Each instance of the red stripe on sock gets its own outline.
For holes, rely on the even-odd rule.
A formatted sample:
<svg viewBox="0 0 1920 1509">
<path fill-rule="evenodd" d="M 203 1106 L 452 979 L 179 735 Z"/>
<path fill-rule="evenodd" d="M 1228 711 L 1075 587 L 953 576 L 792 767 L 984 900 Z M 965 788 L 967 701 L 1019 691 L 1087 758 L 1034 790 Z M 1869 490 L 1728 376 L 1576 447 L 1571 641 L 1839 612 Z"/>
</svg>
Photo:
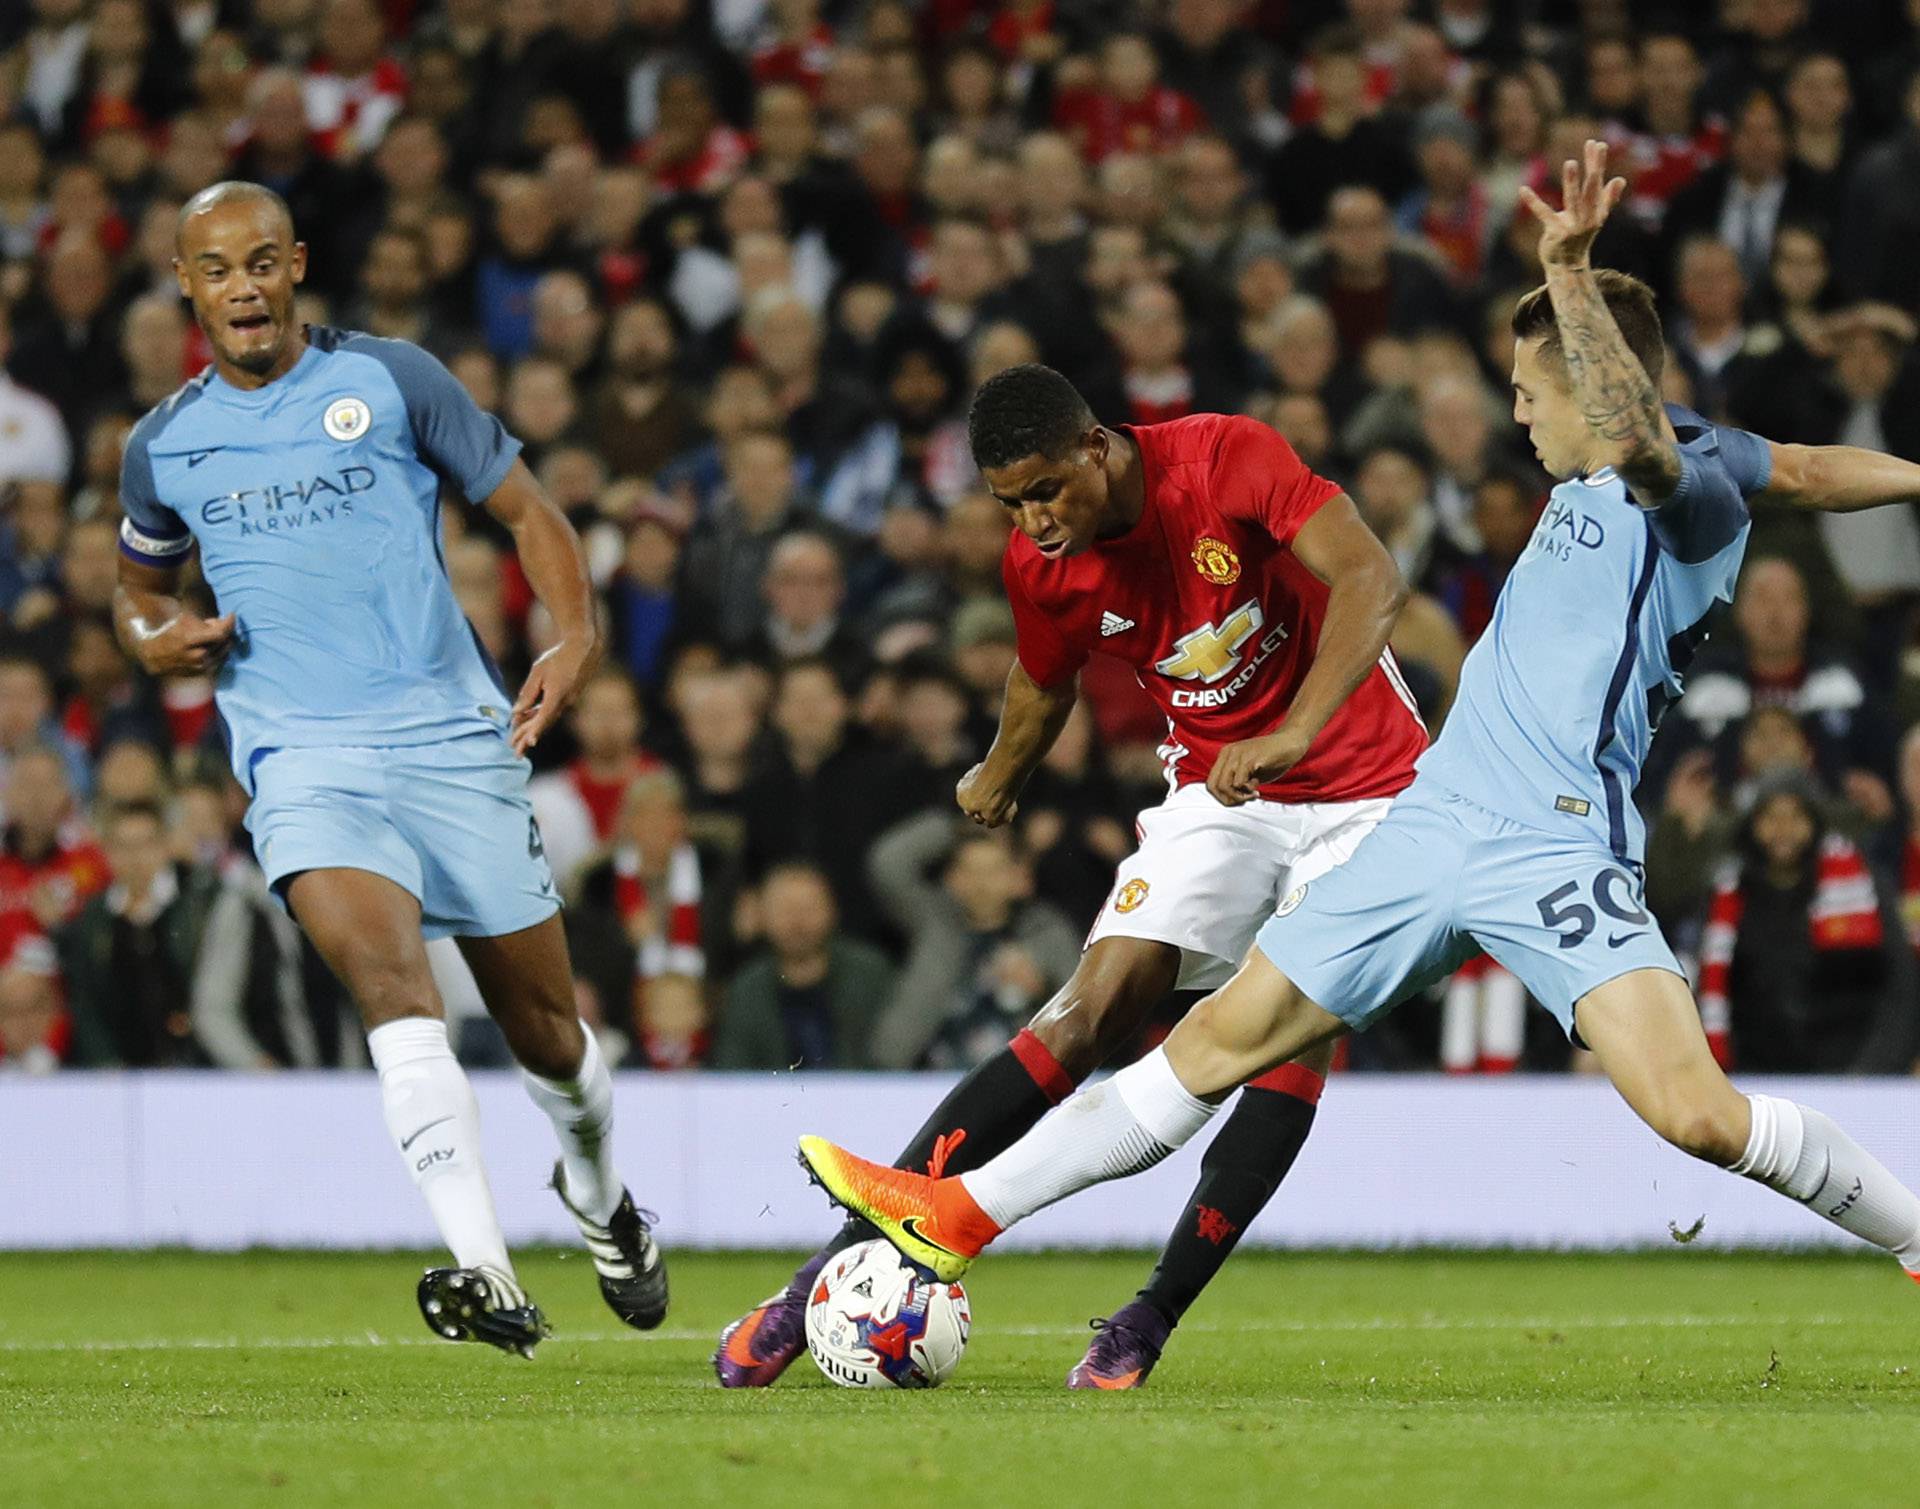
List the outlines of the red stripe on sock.
<svg viewBox="0 0 1920 1509">
<path fill-rule="evenodd" d="M 1052 1103 L 1057 1104 L 1072 1094 L 1076 1083 L 1047 1047 L 1031 1030 L 1024 1029 L 1011 1040 L 1009 1047 L 1020 1064 Z"/>
<path fill-rule="evenodd" d="M 1289 1062 L 1250 1082 L 1248 1088 L 1271 1091 L 1292 1096 L 1310 1105 L 1317 1105 L 1325 1086 L 1324 1076 L 1300 1064 Z"/>
</svg>

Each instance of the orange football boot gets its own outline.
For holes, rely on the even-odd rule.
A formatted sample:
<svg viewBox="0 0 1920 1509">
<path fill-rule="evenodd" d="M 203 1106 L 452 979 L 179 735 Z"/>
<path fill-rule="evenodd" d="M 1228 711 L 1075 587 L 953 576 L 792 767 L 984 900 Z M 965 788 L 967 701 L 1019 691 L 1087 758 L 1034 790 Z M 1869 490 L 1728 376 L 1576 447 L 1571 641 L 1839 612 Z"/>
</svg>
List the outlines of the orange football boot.
<svg viewBox="0 0 1920 1509">
<path fill-rule="evenodd" d="M 937 1178 L 863 1160 L 819 1136 L 802 1136 L 798 1146 L 802 1163 L 836 1202 L 870 1222 L 912 1261 L 928 1269 L 943 1282 L 955 1282 L 1002 1229 L 978 1207 L 959 1177 Z"/>
</svg>

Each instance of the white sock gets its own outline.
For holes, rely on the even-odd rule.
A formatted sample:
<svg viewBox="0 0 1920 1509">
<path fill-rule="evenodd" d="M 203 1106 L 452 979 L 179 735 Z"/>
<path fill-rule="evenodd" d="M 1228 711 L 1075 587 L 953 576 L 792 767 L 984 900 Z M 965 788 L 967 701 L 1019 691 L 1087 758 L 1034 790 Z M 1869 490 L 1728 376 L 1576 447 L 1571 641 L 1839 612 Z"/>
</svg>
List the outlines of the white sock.
<svg viewBox="0 0 1920 1509">
<path fill-rule="evenodd" d="M 1787 1100 L 1751 1094 L 1752 1128 L 1747 1149 L 1731 1171 L 1765 1184 L 1793 1198 L 1841 1228 L 1894 1254 L 1909 1272 L 1920 1274 L 1920 1199 L 1823 1113 Z"/>
<path fill-rule="evenodd" d="M 368 1033 L 369 1054 L 379 1074 L 386 1123 L 458 1267 L 490 1267 L 512 1280 L 514 1276 L 482 1161 L 478 1108 L 469 1083 L 450 1047 L 444 1021 L 413 1016 L 387 1023 Z"/>
<path fill-rule="evenodd" d="M 960 1177 L 973 1200 L 1003 1230 L 1059 1199 L 1097 1183 L 1138 1173 L 1155 1165 L 1196 1135 L 1218 1109 L 1195 1098 L 1180 1083 L 1162 1049 L 1156 1051 L 1102 1083 L 1074 1094 L 1004 1153 Z"/>
<path fill-rule="evenodd" d="M 550 1119 L 561 1147 L 566 1199 L 579 1211 L 604 1226 L 619 1205 L 624 1189 L 612 1160 L 613 1089 L 610 1075 L 591 1029 L 581 1023 L 586 1048 L 580 1065 L 572 1079 L 550 1079 L 522 1070 L 528 1094 Z"/>
</svg>

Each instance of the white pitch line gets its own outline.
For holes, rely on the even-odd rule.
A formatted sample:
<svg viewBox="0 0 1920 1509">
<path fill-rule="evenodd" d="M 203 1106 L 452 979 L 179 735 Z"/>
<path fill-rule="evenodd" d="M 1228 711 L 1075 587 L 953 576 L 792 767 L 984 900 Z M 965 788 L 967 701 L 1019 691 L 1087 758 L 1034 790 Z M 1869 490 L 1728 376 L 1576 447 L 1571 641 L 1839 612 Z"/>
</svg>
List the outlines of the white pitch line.
<svg viewBox="0 0 1920 1509">
<path fill-rule="evenodd" d="M 1345 1321 L 1280 1321 L 1182 1326 L 1183 1334 L 1231 1333 L 1326 1334 L 1396 1331 L 1556 1331 L 1786 1327 L 1835 1327 L 1859 1324 L 1858 1318 L 1828 1315 L 1790 1316 L 1728 1316 L 1656 1315 L 1572 1317 L 1390 1317 Z M 428 1336 L 389 1337 L 370 1332 L 358 1337 L 305 1338 L 275 1337 L 260 1338 L 214 1337 L 41 1341 L 0 1339 L 0 1353 L 106 1353 L 184 1350 L 314 1350 L 444 1346 L 450 1343 Z M 1028 1338 L 1084 1336 L 1084 1325 L 994 1327 L 991 1334 Z M 550 1339 L 549 1346 L 634 1340 L 632 1331 L 565 1332 Z M 712 1342 L 716 1332 L 665 1329 L 647 1333 L 652 1339 L 674 1342 Z"/>
</svg>

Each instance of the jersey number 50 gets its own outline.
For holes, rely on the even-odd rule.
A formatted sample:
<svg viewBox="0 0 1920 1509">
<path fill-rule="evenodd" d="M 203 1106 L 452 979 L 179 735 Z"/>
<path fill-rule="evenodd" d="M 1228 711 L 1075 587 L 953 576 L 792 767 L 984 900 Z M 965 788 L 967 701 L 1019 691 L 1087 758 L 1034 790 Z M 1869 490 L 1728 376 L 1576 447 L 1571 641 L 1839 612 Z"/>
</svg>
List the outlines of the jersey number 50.
<svg viewBox="0 0 1920 1509">
<path fill-rule="evenodd" d="M 1558 933 L 1558 946 L 1562 949 L 1577 947 L 1593 933 L 1598 920 L 1594 909 L 1583 902 L 1568 900 L 1582 890 L 1579 882 L 1569 882 L 1540 898 L 1536 902 L 1543 926 Z M 1590 884 L 1591 896 L 1600 913 L 1620 922 L 1643 928 L 1652 920 L 1635 899 L 1635 883 L 1624 871 L 1608 869 L 1597 872 Z M 1609 947 L 1618 947 L 1633 935 L 1615 933 L 1608 938 Z M 1558 932 L 1566 924 L 1572 924 L 1572 931 Z"/>
</svg>

